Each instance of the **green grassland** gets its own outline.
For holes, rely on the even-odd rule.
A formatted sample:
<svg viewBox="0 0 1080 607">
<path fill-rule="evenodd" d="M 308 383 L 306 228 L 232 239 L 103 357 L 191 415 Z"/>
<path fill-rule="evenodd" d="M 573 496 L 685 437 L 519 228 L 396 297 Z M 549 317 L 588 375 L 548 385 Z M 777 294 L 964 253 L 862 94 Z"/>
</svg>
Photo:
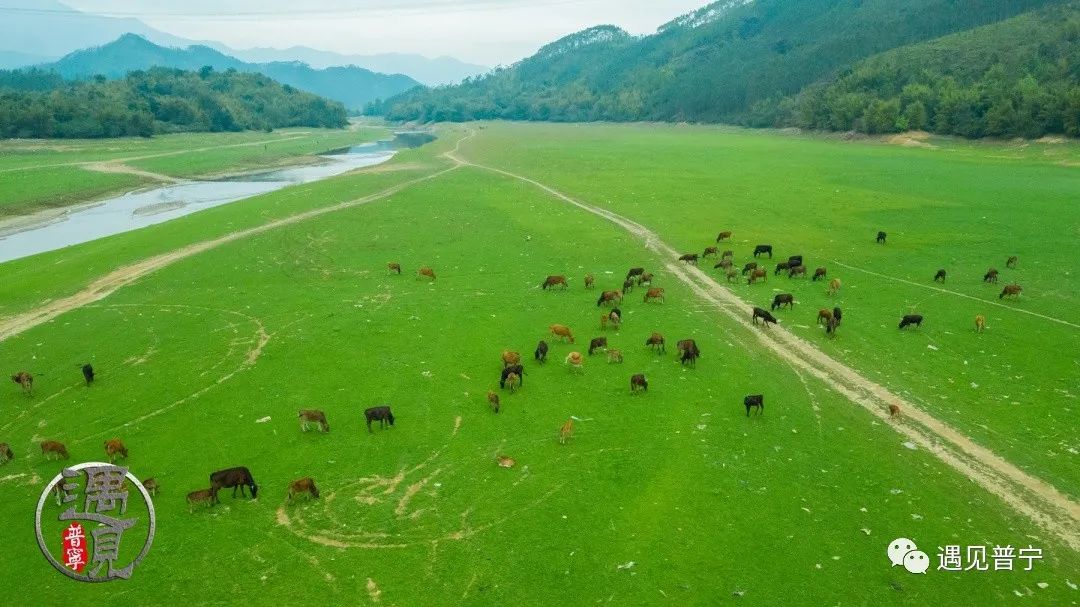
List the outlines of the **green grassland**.
<svg viewBox="0 0 1080 607">
<path fill-rule="evenodd" d="M 620 229 L 517 180 L 461 167 L 374 202 L 241 239 L 179 261 L 103 299 L 3 341 L 3 361 L 32 369 L 38 378 L 32 399 L 8 385 L 0 440 L 11 443 L 17 458 L 0 469 L 0 513 L 9 528 L 0 557 L 0 603 L 54 603 L 74 593 L 91 602 L 222 604 L 692 604 L 1064 604 L 1075 602 L 1080 556 L 925 451 L 904 447 L 901 435 L 826 385 L 764 351 L 749 330 L 696 299 L 641 242 Z M 1011 165 L 970 157 L 967 177 L 938 157 L 921 158 L 908 149 L 702 129 L 486 125 L 462 147 L 462 156 L 534 176 L 582 199 L 629 215 L 686 248 L 702 249 L 718 229 L 735 229 L 739 260 L 759 237 L 814 261 L 829 256 L 888 275 L 922 281 L 934 245 L 950 257 L 951 289 L 992 299 L 965 277 L 988 255 L 1020 254 L 1025 296 L 1011 304 L 1076 322 L 1076 284 L 1039 274 L 1075 256 L 1058 237 L 1069 217 L 1054 206 L 1076 186 L 1045 167 L 1028 183 L 1031 218 L 1016 223 L 988 201 L 977 212 L 994 218 L 985 234 L 965 235 L 966 200 L 920 205 L 920 224 L 900 227 L 916 190 L 948 195 L 986 179 L 1006 187 Z M 1075 406 L 1055 389 L 1075 390 L 1075 329 L 993 308 L 985 335 L 969 335 L 967 303 L 826 265 L 846 282 L 838 301 L 848 312 L 838 339 L 828 343 L 807 329 L 804 336 L 1066 490 L 1076 487 L 1066 454 L 1039 458 L 1052 433 L 1075 444 Z M 288 189 L 123 235 L 3 265 L 0 314 L 7 317 L 67 294 L 121 265 L 303 211 L 356 199 L 441 171 L 463 130 L 446 128 L 436 143 L 400 154 L 389 166 Z M 73 461 L 100 459 L 102 440 L 122 437 L 134 473 L 159 479 L 157 540 L 132 581 L 78 586 L 52 570 L 38 552 L 30 523 L 42 482 L 60 468 L 34 451 L 43 437 L 67 442 Z M 912 537 L 932 556 L 944 544 L 1033 544 L 1045 550 L 1034 571 L 911 574 L 889 566 L 884 547 L 898 536 Z M 580 286 L 585 272 L 596 274 L 600 288 L 617 288 L 627 266 L 654 268 L 668 302 L 645 305 L 636 291 L 623 302 L 624 326 L 607 338 L 626 355 L 622 366 L 591 356 L 582 375 L 570 374 L 560 360 L 600 333 L 595 295 Z M 1053 348 L 1014 405 L 962 396 L 947 380 L 970 357 L 971 374 L 1008 365 L 1027 375 L 1040 351 Z M 573 327 L 578 344 L 554 344 L 546 367 L 528 361 L 522 390 L 502 395 L 503 413 L 491 414 L 483 394 L 496 387 L 503 348 L 529 353 L 553 322 Z M 261 486 L 258 500 L 223 497 L 221 506 L 189 514 L 183 495 L 207 485 L 210 471 L 234 465 L 248 465 Z M 699 341 L 704 356 L 692 370 L 641 345 L 652 331 Z M 795 311 L 780 313 L 784 325 L 811 324 L 825 287 L 800 285 Z M 323 497 L 285 506 L 285 484 L 301 476 L 314 476 Z M 364 407 L 392 403 L 398 424 L 369 434 L 362 424 Z M 300 432 L 295 415 L 302 407 L 326 410 L 331 433 Z M 929 318 L 919 332 L 896 333 L 897 316 L 912 303 Z M 771 276 L 768 284 L 734 289 L 757 302 L 788 281 Z M 741 396 L 765 392 L 765 415 L 746 418 Z M 567 291 L 540 291 L 546 274 L 568 274 Z M 559 445 L 556 430 L 571 415 L 579 419 L 570 444 Z M 100 380 L 86 389 L 75 365 L 92 361 Z M 629 375 L 648 375 L 649 392 L 630 395 Z M 954 188 L 923 183 L 930 170 L 961 183 Z M 872 236 L 887 217 L 890 244 L 876 249 Z M 425 264 L 439 273 L 433 285 L 409 275 Z M 386 275 L 387 261 L 402 262 L 405 276 Z M 518 460 L 511 470 L 495 466 L 500 453 Z M 980 391 L 1007 383 L 979 376 Z M 1059 292 L 1057 304 L 1044 300 L 1048 284 Z M 931 224 L 952 209 L 952 225 Z M 901 183 L 875 178 L 875 166 Z"/>
<path fill-rule="evenodd" d="M 317 129 L 285 129 L 271 133 L 254 132 L 185 134 L 165 135 L 147 139 L 135 138 L 54 142 L 31 140 L 11 140 L 0 143 L 0 215 L 22 215 L 45 208 L 65 206 L 155 183 L 154 179 L 141 175 L 99 172 L 86 167 L 87 163 L 121 163 L 136 169 L 174 178 L 207 177 L 313 161 L 315 154 L 375 139 L 386 134 L 384 129 L 368 126 L 345 130 Z"/>
</svg>

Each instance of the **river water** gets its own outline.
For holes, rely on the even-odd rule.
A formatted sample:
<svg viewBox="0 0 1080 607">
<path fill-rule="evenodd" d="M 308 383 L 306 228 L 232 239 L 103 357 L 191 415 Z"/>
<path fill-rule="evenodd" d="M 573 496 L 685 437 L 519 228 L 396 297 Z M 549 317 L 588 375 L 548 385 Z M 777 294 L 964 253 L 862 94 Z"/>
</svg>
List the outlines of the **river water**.
<svg viewBox="0 0 1080 607">
<path fill-rule="evenodd" d="M 419 133 L 397 133 L 394 139 L 359 145 L 321 155 L 325 162 L 321 164 L 258 172 L 213 181 L 187 181 L 171 185 L 133 192 L 92 203 L 23 230 L 0 237 L 0 263 L 74 245 L 164 222 L 210 208 L 239 201 L 294 185 L 308 183 L 339 175 L 357 169 L 381 164 L 392 158 L 397 150 L 422 145 L 434 139 L 430 135 Z"/>
</svg>

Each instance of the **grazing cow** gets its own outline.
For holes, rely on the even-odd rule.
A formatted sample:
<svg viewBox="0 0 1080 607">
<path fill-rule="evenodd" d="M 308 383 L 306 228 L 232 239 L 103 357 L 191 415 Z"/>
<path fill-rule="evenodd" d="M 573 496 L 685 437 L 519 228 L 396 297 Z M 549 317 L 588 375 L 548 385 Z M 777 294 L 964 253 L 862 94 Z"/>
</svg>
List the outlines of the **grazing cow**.
<svg viewBox="0 0 1080 607">
<path fill-rule="evenodd" d="M 1016 269 L 1018 262 L 1018 256 L 1009 256 L 1005 265 L 1009 268 Z"/>
<path fill-rule="evenodd" d="M 733 259 L 735 253 L 731 250 L 726 250 L 721 254 L 722 259 Z"/>
<path fill-rule="evenodd" d="M 985 327 L 985 319 L 984 315 L 980 314 L 975 317 L 975 322 L 976 332 L 980 333 L 984 331 Z"/>
<path fill-rule="evenodd" d="M 512 394 L 520 387 L 521 383 L 521 376 L 514 372 L 508 372 L 506 376 L 503 381 L 505 385 Z"/>
<path fill-rule="evenodd" d="M 744 398 L 744 405 L 746 409 L 746 414 L 748 418 L 752 408 L 757 407 L 759 415 L 763 414 L 764 405 L 763 402 L 763 395 L 759 394 L 754 395 L 749 395 Z"/>
<path fill-rule="evenodd" d="M 719 269 L 721 268 L 726 270 L 732 268 L 733 264 L 732 260 L 728 258 L 721 259 L 721 261 L 714 265 L 714 269 Z"/>
<path fill-rule="evenodd" d="M 597 302 L 597 307 L 607 304 L 615 304 L 621 302 L 623 295 L 622 291 L 604 291 L 598 299 Z"/>
<path fill-rule="evenodd" d="M 726 278 L 728 283 L 736 282 L 739 278 L 739 272 L 733 268 L 729 268 L 726 273 Z"/>
<path fill-rule="evenodd" d="M 429 278 L 432 282 L 436 280 L 435 272 L 429 267 L 424 267 L 419 269 L 417 274 L 417 278 L 425 277 Z"/>
<path fill-rule="evenodd" d="M 289 482 L 287 496 L 287 501 L 291 503 L 295 495 L 306 493 L 310 495 L 312 499 L 319 499 L 319 492 L 312 478 L 306 477 Z"/>
<path fill-rule="evenodd" d="M 834 307 L 832 315 L 836 322 L 838 327 L 842 320 L 842 310 L 838 307 Z"/>
<path fill-rule="evenodd" d="M 128 451 L 120 439 L 110 439 L 104 442 L 104 449 L 108 458 L 110 463 L 112 463 L 119 457 L 127 459 L 128 455 Z"/>
<path fill-rule="evenodd" d="M 81 365 L 81 371 L 83 375 L 85 382 L 88 387 L 92 384 L 95 378 L 95 371 L 90 363 Z"/>
<path fill-rule="evenodd" d="M 749 272 L 758 268 L 758 262 L 750 262 L 745 264 L 741 274 L 745 276 Z"/>
<path fill-rule="evenodd" d="M 159 485 L 155 478 L 151 477 L 151 478 L 142 479 L 141 484 L 151 496 L 156 497 L 159 489 Z"/>
<path fill-rule="evenodd" d="M 923 315 L 911 314 L 909 315 L 904 315 L 899 325 L 898 329 L 903 329 L 910 325 L 914 325 L 921 328 L 921 323 L 923 320 Z"/>
<path fill-rule="evenodd" d="M 696 361 L 700 356 L 700 350 L 693 339 L 687 339 L 677 342 L 677 347 L 680 357 L 680 363 L 684 365 L 688 363 L 692 366 L 696 366 Z"/>
<path fill-rule="evenodd" d="M 657 288 L 649 288 L 644 297 L 644 302 L 648 303 L 653 300 L 658 300 L 661 302 L 665 302 L 665 290 L 662 288 Z"/>
<path fill-rule="evenodd" d="M 697 265 L 699 257 L 697 253 L 689 253 L 679 256 L 678 260 L 688 263 L 690 265 Z"/>
<path fill-rule="evenodd" d="M 211 487 L 213 496 L 213 500 L 215 503 L 219 501 L 217 497 L 219 491 L 223 488 L 233 488 L 233 496 L 235 499 L 237 489 L 239 489 L 242 497 L 246 497 L 245 488 L 250 489 L 252 499 L 256 499 L 258 487 L 247 467 L 239 466 L 214 472 L 210 476 Z"/>
<path fill-rule="evenodd" d="M 5 464 L 9 461 L 13 459 L 13 453 L 10 447 L 7 443 L 0 443 L 0 465 Z"/>
<path fill-rule="evenodd" d="M 580 352 L 570 352 L 565 359 L 564 362 L 572 372 L 583 372 L 583 358 Z"/>
<path fill-rule="evenodd" d="M 890 418 L 895 419 L 900 417 L 901 411 L 899 405 L 894 403 L 889 405 L 888 408 Z"/>
<path fill-rule="evenodd" d="M 730 239 L 732 235 L 732 231 L 721 231 L 718 235 L 715 242 L 719 242 L 723 240 Z"/>
<path fill-rule="evenodd" d="M 774 276 L 779 275 L 781 272 L 790 270 L 790 262 L 782 262 L 777 264 L 774 270 Z"/>
<path fill-rule="evenodd" d="M 29 372 L 24 371 L 20 371 L 11 377 L 13 382 L 20 385 L 25 394 L 29 396 L 32 395 L 33 377 Z"/>
<path fill-rule="evenodd" d="M 371 426 L 373 421 L 378 421 L 380 429 L 384 429 L 388 426 L 393 427 L 395 422 L 395 418 L 389 406 L 385 405 L 368 408 L 365 411 L 366 422 L 369 432 L 373 432 Z"/>
<path fill-rule="evenodd" d="M 626 277 L 628 279 L 636 276 L 640 276 L 645 273 L 645 269 L 641 267 L 630 268 Z"/>
<path fill-rule="evenodd" d="M 794 296 L 791 294 L 776 294 L 771 306 L 771 310 L 775 311 L 777 309 L 785 305 L 789 306 L 789 309 L 793 307 L 794 301 Z"/>
<path fill-rule="evenodd" d="M 1022 286 L 1015 284 L 1006 285 L 1003 290 L 999 296 L 999 299 L 1002 299 L 1006 296 L 1019 296 L 1022 291 Z"/>
<path fill-rule="evenodd" d="M 49 459 L 51 455 L 59 459 L 59 458 L 68 459 L 69 455 L 65 446 L 61 443 L 57 441 L 48 440 L 40 443 L 40 446 L 43 456 Z"/>
<path fill-rule="evenodd" d="M 607 359 L 609 364 L 621 364 L 624 362 L 623 357 L 621 350 L 613 348 L 608 351 Z"/>
<path fill-rule="evenodd" d="M 839 321 L 835 318 L 830 318 L 826 324 L 826 333 L 831 336 L 835 336 L 836 329 L 839 325 Z"/>
<path fill-rule="evenodd" d="M 655 332 L 646 340 L 645 345 L 656 352 L 663 353 L 666 351 L 665 346 L 665 340 L 662 334 Z"/>
<path fill-rule="evenodd" d="M 700 257 L 708 257 L 711 255 L 718 255 L 719 251 L 718 247 L 710 246 L 705 248 L 703 253 Z"/>
<path fill-rule="evenodd" d="M 558 324 L 553 324 L 548 328 L 553 336 L 561 339 L 559 340 L 565 339 L 569 341 L 569 343 L 574 343 L 574 338 L 570 329 L 564 325 Z"/>
<path fill-rule="evenodd" d="M 616 331 L 621 327 L 621 318 L 620 311 L 616 308 L 607 314 L 602 316 L 601 323 L 601 328 L 604 330 L 609 322 Z"/>
<path fill-rule="evenodd" d="M 635 374 L 630 379 L 631 392 L 635 394 L 638 390 L 647 391 L 648 389 L 648 383 L 644 374 Z"/>
<path fill-rule="evenodd" d="M 571 416 L 561 427 L 559 431 L 559 440 L 560 444 L 564 444 L 572 437 L 573 433 L 573 419 Z"/>
<path fill-rule="evenodd" d="M 646 272 L 638 276 L 637 281 L 638 286 L 641 286 L 647 284 L 651 285 L 654 277 L 652 273 Z"/>
<path fill-rule="evenodd" d="M 759 278 L 764 281 L 767 281 L 767 272 L 763 269 L 759 268 L 752 270 L 748 279 L 748 285 L 756 282 Z"/>
<path fill-rule="evenodd" d="M 186 499 L 189 506 L 189 513 L 193 513 L 194 509 L 197 505 L 204 504 L 208 507 L 212 507 L 216 501 L 216 493 L 212 487 L 208 489 L 203 489 L 191 492 L 187 495 Z"/>
<path fill-rule="evenodd" d="M 584 278 L 585 289 L 592 289 L 595 283 L 595 279 L 592 273 L 587 273 Z"/>
<path fill-rule="evenodd" d="M 760 244 L 755 247 L 753 254 L 755 258 L 762 254 L 767 253 L 770 259 L 772 258 L 772 245 L 764 244 Z"/>
<path fill-rule="evenodd" d="M 592 339 L 588 351 L 588 353 L 591 357 L 597 349 L 606 349 L 608 344 L 607 343 L 607 337 L 598 337 Z"/>
<path fill-rule="evenodd" d="M 768 323 L 777 324 L 777 320 L 770 312 L 758 307 L 754 307 L 752 314 L 752 324 L 757 324 L 757 320 L 760 318 L 766 327 Z"/>
<path fill-rule="evenodd" d="M 487 399 L 490 406 L 493 412 L 497 414 L 500 412 L 500 402 L 499 395 L 495 392 L 490 389 L 487 393 Z"/>
<path fill-rule="evenodd" d="M 568 285 L 566 277 L 561 275 L 549 275 L 542 284 L 542 289 L 545 290 L 550 287 L 553 287 L 561 285 L 564 289 L 569 287 Z"/>
<path fill-rule="evenodd" d="M 989 268 L 984 276 L 983 281 L 990 283 L 997 283 L 999 273 L 997 269 L 993 268 Z"/>
<path fill-rule="evenodd" d="M 511 374 L 516 375 L 518 379 L 518 385 L 521 386 L 521 379 L 524 373 L 523 366 L 521 364 L 504 367 L 501 373 L 500 382 L 500 388 L 505 388 Z"/>
<path fill-rule="evenodd" d="M 876 238 L 876 242 L 879 244 L 885 244 L 887 235 L 884 231 L 879 231 Z"/>
<path fill-rule="evenodd" d="M 825 324 L 834 319 L 834 315 L 827 309 L 820 309 L 818 313 L 817 324 Z"/>
<path fill-rule="evenodd" d="M 624 281 L 622 288 L 623 293 L 628 293 L 632 292 L 632 290 L 636 283 L 633 279 L 628 279 Z"/>
<path fill-rule="evenodd" d="M 830 281 L 827 293 L 829 296 L 834 295 L 840 290 L 841 286 L 841 282 L 839 278 L 834 278 Z"/>
<path fill-rule="evenodd" d="M 402 271 L 401 265 L 399 263 L 391 262 L 387 264 L 388 273 L 395 273 L 400 275 Z"/>
<path fill-rule="evenodd" d="M 545 340 L 539 341 L 534 353 L 534 357 L 536 361 L 542 364 L 546 363 L 546 360 L 549 347 Z"/>
<path fill-rule="evenodd" d="M 826 278 L 827 274 L 827 269 L 824 267 L 817 267 L 811 281 L 815 281 L 820 278 L 822 279 Z"/>
<path fill-rule="evenodd" d="M 500 467 L 509 468 L 513 467 L 517 463 L 514 459 L 508 456 L 503 455 L 499 455 L 496 459 L 497 463 Z"/>
<path fill-rule="evenodd" d="M 939 269 L 936 273 L 934 277 L 934 282 L 938 282 L 945 283 L 946 279 L 946 269 Z"/>
<path fill-rule="evenodd" d="M 801 276 L 805 277 L 807 270 L 804 265 L 797 265 L 789 268 L 789 278 L 792 278 L 796 276 Z"/>
<path fill-rule="evenodd" d="M 504 367 L 516 365 L 520 365 L 521 361 L 521 357 L 519 353 L 514 351 L 503 351 L 501 355 L 501 359 Z"/>
<path fill-rule="evenodd" d="M 301 430 L 307 432 L 311 424 L 317 424 L 321 432 L 329 432 L 329 426 L 324 412 L 320 410 L 301 410 L 297 412 Z"/>
<path fill-rule="evenodd" d="M 803 264 L 803 255 L 793 255 L 788 258 L 789 265 L 793 267 L 799 265 Z"/>
</svg>

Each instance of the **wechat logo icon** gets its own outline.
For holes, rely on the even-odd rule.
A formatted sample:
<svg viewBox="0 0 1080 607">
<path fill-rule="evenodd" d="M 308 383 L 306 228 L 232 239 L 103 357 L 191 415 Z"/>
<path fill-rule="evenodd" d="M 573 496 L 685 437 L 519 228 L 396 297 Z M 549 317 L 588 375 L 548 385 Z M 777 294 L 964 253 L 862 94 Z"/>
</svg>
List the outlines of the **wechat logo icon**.
<svg viewBox="0 0 1080 607">
<path fill-rule="evenodd" d="M 931 564 L 928 555 L 918 549 L 914 541 L 906 538 L 898 538 L 890 543 L 887 550 L 888 557 L 893 566 L 898 566 L 902 565 L 909 572 L 915 574 L 925 574 Z"/>
</svg>

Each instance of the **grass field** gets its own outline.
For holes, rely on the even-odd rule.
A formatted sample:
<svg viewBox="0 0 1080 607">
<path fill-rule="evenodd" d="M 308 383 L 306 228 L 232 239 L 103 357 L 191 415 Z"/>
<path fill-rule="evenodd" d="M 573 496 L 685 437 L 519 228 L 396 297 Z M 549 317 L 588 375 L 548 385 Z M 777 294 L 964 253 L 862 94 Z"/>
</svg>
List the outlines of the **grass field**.
<svg viewBox="0 0 1080 607">
<path fill-rule="evenodd" d="M 101 140 L 77 140 L 58 143 L 33 140 L 12 140 L 0 142 L 0 215 L 22 215 L 45 208 L 65 206 L 159 182 L 161 178 L 186 178 L 205 177 L 306 162 L 315 154 L 374 139 L 386 133 L 379 127 L 364 126 L 347 130 L 311 129 L 285 129 L 271 133 L 209 133 L 165 135 L 147 139 L 133 138 Z M 146 174 L 114 172 L 118 169 L 140 171 Z"/>
<path fill-rule="evenodd" d="M 466 131 L 447 127 L 440 140 L 378 168 L 286 190 L 74 248 L 5 264 L 0 313 L 8 319 L 78 292 L 95 279 L 147 258 L 314 209 L 373 196 L 373 201 L 238 238 L 176 261 L 112 293 L 5 339 L 3 360 L 38 376 L 33 399 L 9 384 L 0 436 L 17 454 L 0 472 L 0 511 L 11 530 L 0 557 L 0 603 L 58 602 L 75 591 L 89 601 L 215 604 L 703 604 L 1076 604 L 1078 552 L 923 448 L 909 448 L 899 428 L 856 405 L 832 384 L 771 353 L 752 330 L 711 305 L 670 264 L 630 233 L 520 180 L 443 159 Z M 676 247 L 700 251 L 720 229 L 732 229 L 739 262 L 757 241 L 773 243 L 780 256 L 799 252 L 845 282 L 834 303 L 822 286 L 770 276 L 766 285 L 731 285 L 736 295 L 759 305 L 789 287 L 800 303 L 779 315 L 783 326 L 1073 497 L 1077 494 L 1076 328 L 1011 308 L 1078 323 L 1075 259 L 1076 216 L 1066 206 L 1077 186 L 1068 169 L 1037 160 L 997 162 L 994 148 L 955 152 L 697 128 L 482 125 L 457 156 L 531 177 L 589 204 L 610 208 L 647 226 Z M 39 555 L 30 522 L 43 481 L 59 469 L 35 452 L 39 439 L 63 440 L 77 462 L 102 458 L 102 440 L 123 437 L 134 473 L 159 479 L 157 540 L 133 581 L 73 587 Z M 1045 552 L 1033 571 L 910 574 L 889 565 L 884 548 L 899 536 L 914 538 L 932 558 L 943 544 L 1037 546 Z M 589 357 L 583 375 L 570 375 L 560 360 L 600 333 L 595 292 L 582 289 L 581 276 L 592 271 L 600 288 L 617 288 L 628 266 L 653 269 L 668 301 L 644 305 L 637 290 L 623 302 L 624 326 L 608 340 L 626 354 L 623 366 Z M 546 367 L 528 362 L 522 391 L 502 394 L 503 413 L 491 414 L 483 394 L 497 384 L 502 349 L 530 352 L 552 322 L 572 326 L 577 344 L 554 344 Z M 249 466 L 261 487 L 258 501 L 223 496 L 221 506 L 189 515 L 183 495 L 206 485 L 209 472 L 236 464 Z M 1016 253 L 1025 295 L 1005 309 L 978 277 Z M 844 306 L 845 320 L 835 341 L 813 332 L 813 314 L 826 303 Z M 310 474 L 323 492 L 320 500 L 284 506 L 285 483 Z M 362 424 L 364 407 L 391 403 L 398 424 L 369 434 Z M 302 407 L 326 410 L 331 433 L 300 433 L 295 416 Z M 674 341 L 696 338 L 704 354 L 694 370 L 675 361 Z M 898 334 L 895 322 L 911 305 L 928 318 L 921 330 Z M 767 395 L 764 415 L 747 419 L 741 397 L 758 391 Z M 925 289 L 938 265 L 950 269 L 947 289 L 976 299 Z M 651 331 L 663 331 L 671 349 L 659 356 L 641 345 Z M 84 389 L 75 364 L 90 361 L 100 371 L 98 385 Z M 572 286 L 564 292 L 538 289 L 547 274 L 567 274 Z M 555 431 L 570 415 L 578 419 L 570 444 L 559 445 Z M 420 265 L 434 266 L 439 279 L 431 285 L 408 274 Z M 629 375 L 644 372 L 649 392 L 630 396 Z M 969 324 L 977 311 L 988 314 L 988 331 L 976 337 Z M 972 214 L 989 218 L 980 232 L 969 234 Z M 402 262 L 406 275 L 386 275 L 387 261 Z M 500 453 L 518 460 L 511 470 L 494 465 Z M 890 232 L 888 246 L 872 243 L 878 228 Z"/>
</svg>

